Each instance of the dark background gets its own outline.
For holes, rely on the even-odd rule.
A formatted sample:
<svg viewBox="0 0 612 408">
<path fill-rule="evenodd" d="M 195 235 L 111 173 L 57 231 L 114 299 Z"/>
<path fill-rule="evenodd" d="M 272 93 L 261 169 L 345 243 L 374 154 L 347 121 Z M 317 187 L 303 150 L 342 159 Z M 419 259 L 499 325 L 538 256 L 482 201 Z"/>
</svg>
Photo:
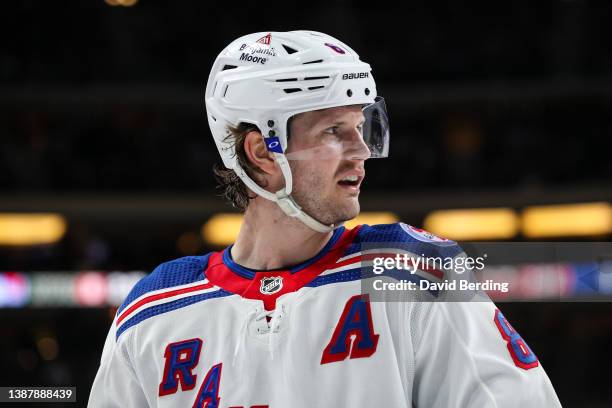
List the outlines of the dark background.
<svg viewBox="0 0 612 408">
<path fill-rule="evenodd" d="M 176 243 L 180 234 L 196 232 L 213 213 L 233 210 L 218 195 L 210 167 L 219 160 L 204 115 L 203 93 L 210 67 L 219 51 L 237 37 L 251 32 L 307 29 L 325 32 L 347 43 L 372 65 L 379 93 L 385 97 L 391 118 L 391 158 L 368 161 L 362 204 L 364 210 L 393 210 L 405 222 L 420 226 L 425 215 L 432 209 L 501 206 L 519 209 L 529 205 L 612 200 L 612 23 L 612 5 L 594 1 L 526 1 L 475 3 L 410 1 L 399 4 L 365 1 L 315 1 L 292 3 L 284 1 L 222 2 L 141 0 L 132 7 L 111 7 L 102 0 L 33 1 L 3 2 L 0 15 L 0 212 L 58 211 L 68 217 L 69 231 L 57 245 L 28 248 L 0 247 L 0 271 L 150 270 L 159 263 L 186 254 Z M 608 303 L 533 303 L 500 303 L 500 308 L 538 355 L 565 407 L 608 407 L 612 401 L 611 374 L 612 306 Z M 84 406 L 114 310 L 103 308 L 0 309 L 1 385 L 77 385 L 80 406 Z M 43 334 L 55 337 L 59 346 L 58 357 L 49 362 L 37 356 L 36 340 Z M 189 253 L 201 253 L 213 249 L 201 241 Z"/>
</svg>

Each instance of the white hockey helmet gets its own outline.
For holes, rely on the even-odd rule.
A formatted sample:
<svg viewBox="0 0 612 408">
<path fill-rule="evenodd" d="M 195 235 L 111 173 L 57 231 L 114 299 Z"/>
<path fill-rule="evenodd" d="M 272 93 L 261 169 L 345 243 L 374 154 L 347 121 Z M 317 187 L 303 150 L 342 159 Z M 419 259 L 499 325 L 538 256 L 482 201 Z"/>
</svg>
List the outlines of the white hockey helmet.
<svg viewBox="0 0 612 408">
<path fill-rule="evenodd" d="M 250 34 L 239 38 L 227 46 L 219 55 L 215 61 L 207 82 L 205 98 L 209 126 L 225 166 L 233 170 L 250 189 L 262 197 L 277 203 L 287 215 L 297 218 L 316 231 L 327 232 L 340 225 L 325 225 L 303 212 L 291 197 L 292 177 L 288 161 L 284 153 L 287 147 L 288 119 L 299 113 L 333 107 L 362 104 L 365 120 L 362 133 L 364 141 L 370 150 L 370 157 L 387 157 L 389 141 L 388 118 L 383 98 L 377 97 L 376 87 L 369 65 L 361 61 L 357 53 L 345 44 L 327 34 L 311 31 L 292 31 L 288 32 L 265 32 Z M 238 162 L 232 139 L 228 139 L 229 126 L 236 127 L 242 123 L 254 124 L 261 131 L 267 147 L 281 168 L 285 181 L 285 187 L 274 193 L 265 190 L 250 178 Z"/>
</svg>

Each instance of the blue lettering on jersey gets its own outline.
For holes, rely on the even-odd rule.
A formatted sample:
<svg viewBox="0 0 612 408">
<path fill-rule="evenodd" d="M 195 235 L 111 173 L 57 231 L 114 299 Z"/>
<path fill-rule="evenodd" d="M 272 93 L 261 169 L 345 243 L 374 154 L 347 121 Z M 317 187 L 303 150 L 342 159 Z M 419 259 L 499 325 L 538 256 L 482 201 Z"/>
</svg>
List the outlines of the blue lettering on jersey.
<svg viewBox="0 0 612 408">
<path fill-rule="evenodd" d="M 199 359 L 202 346 L 202 339 L 196 338 L 169 344 L 166 348 L 164 355 L 165 361 L 165 366 L 162 380 L 159 386 L 159 396 L 163 396 L 173 394 L 177 392 L 179 383 L 180 383 L 182 391 L 192 390 L 196 384 L 197 375 L 193 374 L 192 370 L 197 366 Z"/>
<path fill-rule="evenodd" d="M 195 402 L 194 403 L 193 408 L 218 408 L 220 399 L 218 394 L 219 394 L 222 367 L 222 363 L 219 363 L 211 368 L 207 374 L 199 391 Z"/>
<path fill-rule="evenodd" d="M 369 295 L 357 295 L 350 298 L 347 302 L 330 341 L 322 353 L 321 364 L 325 364 L 344 360 L 350 355 L 350 359 L 357 358 L 369 357 L 376 351 L 379 335 L 374 333 L 372 317 L 369 299 Z M 353 334 L 355 337 L 351 348 L 351 337 Z"/>
</svg>

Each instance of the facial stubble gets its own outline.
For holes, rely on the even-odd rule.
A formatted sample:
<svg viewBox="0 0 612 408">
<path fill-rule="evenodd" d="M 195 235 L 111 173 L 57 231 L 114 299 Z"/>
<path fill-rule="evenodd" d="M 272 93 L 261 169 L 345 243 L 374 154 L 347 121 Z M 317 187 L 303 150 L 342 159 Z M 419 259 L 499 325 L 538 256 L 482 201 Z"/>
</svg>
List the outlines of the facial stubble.
<svg viewBox="0 0 612 408">
<path fill-rule="evenodd" d="M 316 219 L 320 222 L 327 225 L 336 224 L 347 221 L 355 217 L 359 214 L 360 208 L 358 197 L 358 193 L 351 194 L 344 191 L 338 187 L 335 181 L 335 175 L 323 175 L 309 168 L 300 161 L 291 162 L 294 184 L 292 196 L 305 212 Z"/>
</svg>

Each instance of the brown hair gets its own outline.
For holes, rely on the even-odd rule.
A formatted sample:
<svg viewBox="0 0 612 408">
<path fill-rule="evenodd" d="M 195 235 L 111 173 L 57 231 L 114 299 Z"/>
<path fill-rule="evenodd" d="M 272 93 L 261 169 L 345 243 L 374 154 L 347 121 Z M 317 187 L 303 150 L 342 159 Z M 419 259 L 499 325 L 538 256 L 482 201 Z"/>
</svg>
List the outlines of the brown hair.
<svg viewBox="0 0 612 408">
<path fill-rule="evenodd" d="M 233 206 L 241 211 L 245 211 L 248 205 L 250 200 L 257 197 L 256 193 L 251 192 L 241 179 L 237 175 L 234 170 L 226 168 L 223 164 L 218 163 L 213 166 L 213 172 L 218 183 L 218 189 L 222 190 L 222 196 L 226 198 Z M 266 182 L 261 177 L 257 177 L 258 174 L 263 174 L 262 170 L 251 162 L 245 154 L 244 144 L 247 134 L 253 131 L 261 132 L 256 125 L 246 123 L 241 123 L 236 127 L 229 126 L 227 135 L 225 141 L 233 145 L 238 163 L 253 180 L 261 185 Z"/>
</svg>

